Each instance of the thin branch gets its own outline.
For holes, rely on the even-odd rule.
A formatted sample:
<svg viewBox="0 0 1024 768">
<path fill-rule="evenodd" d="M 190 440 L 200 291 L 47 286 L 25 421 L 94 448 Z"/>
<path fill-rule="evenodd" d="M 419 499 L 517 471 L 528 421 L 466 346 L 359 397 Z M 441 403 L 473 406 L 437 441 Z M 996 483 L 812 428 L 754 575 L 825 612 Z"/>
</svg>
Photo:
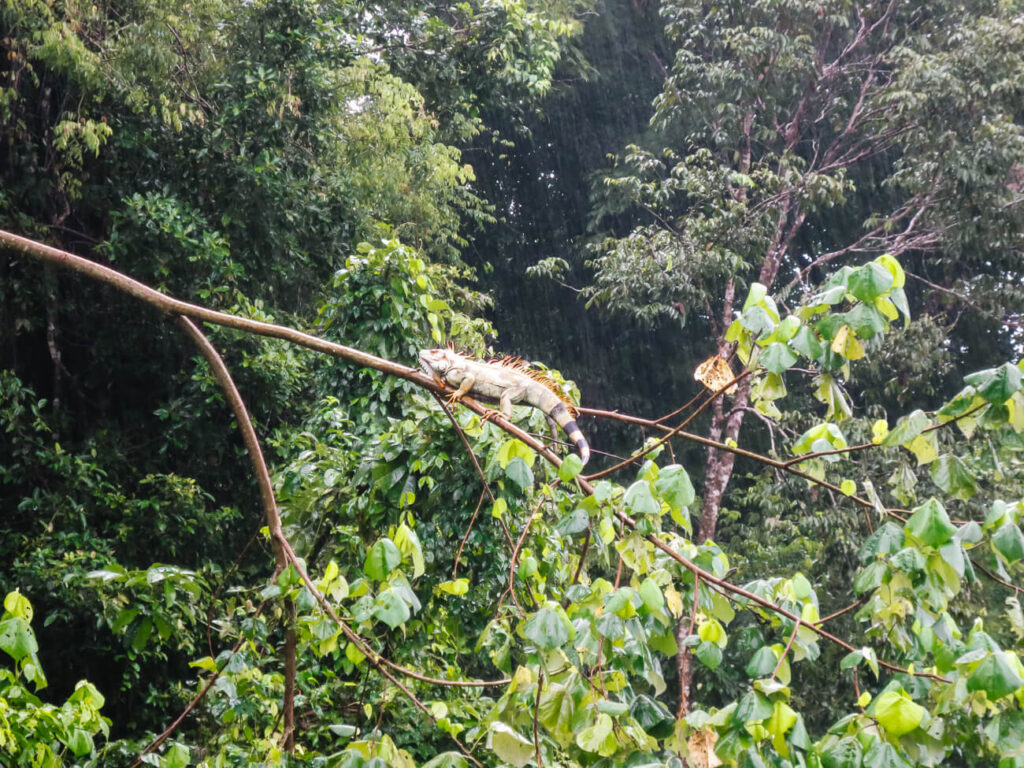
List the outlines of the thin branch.
<svg viewBox="0 0 1024 768">
<path fill-rule="evenodd" d="M 456 580 L 460 561 L 463 550 L 473 528 L 477 517 L 481 509 L 486 493 L 482 490 L 475 509 L 467 526 L 466 531 L 460 543 L 455 559 L 453 569 L 452 580 Z"/>
<path fill-rule="evenodd" d="M 642 450 L 623 461 L 604 470 L 586 476 L 585 480 L 592 481 L 608 475 L 635 462 L 655 450 L 675 436 L 686 434 L 683 431 L 703 410 L 737 383 L 750 375 L 752 371 L 748 369 L 743 371 L 713 394 L 713 396 L 705 401 L 679 425 L 673 428 L 666 428 L 658 422 L 650 422 L 650 425 L 663 430 L 667 430 L 667 434 Z M 581 407 L 580 412 L 586 412 Z"/>
</svg>

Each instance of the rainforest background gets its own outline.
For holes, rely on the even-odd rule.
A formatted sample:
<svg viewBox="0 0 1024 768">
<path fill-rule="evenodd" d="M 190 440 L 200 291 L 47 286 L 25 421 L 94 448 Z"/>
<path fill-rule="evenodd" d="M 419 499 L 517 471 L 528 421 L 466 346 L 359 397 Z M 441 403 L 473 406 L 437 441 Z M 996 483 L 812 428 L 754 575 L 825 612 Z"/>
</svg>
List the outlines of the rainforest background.
<svg viewBox="0 0 1024 768">
<path fill-rule="evenodd" d="M 523 442 L 455 407 L 480 471 L 438 403 L 413 382 L 271 338 L 204 325 L 233 375 L 264 446 L 286 535 L 320 590 L 377 653 L 418 674 L 399 686 L 325 613 L 294 566 L 276 570 L 257 485 L 231 409 L 209 367 L 174 322 L 140 301 L 0 242 L 0 650 L 0 765 L 130 765 L 205 686 L 197 707 L 143 761 L 156 765 L 681 765 L 1024 765 L 1022 572 L 1024 273 L 1024 5 L 1015 0 L 971 2 L 488 0 L 448 3 L 3 0 L 0 12 L 0 229 L 90 258 L 184 301 L 301 330 L 412 367 L 419 349 L 441 345 L 538 361 L 585 407 L 642 417 L 640 424 L 583 412 L 579 420 L 602 471 L 658 435 L 657 419 L 687 404 L 688 433 L 617 471 L 588 493 L 571 461 L 559 471 Z M 702 407 L 694 370 L 718 352 L 744 377 Z M 727 585 L 744 585 L 783 613 L 702 577 L 644 537 L 653 537 Z M 521 408 L 516 421 L 544 438 L 544 418 Z M 826 624 L 847 649 L 808 628 L 849 606 Z"/>
</svg>

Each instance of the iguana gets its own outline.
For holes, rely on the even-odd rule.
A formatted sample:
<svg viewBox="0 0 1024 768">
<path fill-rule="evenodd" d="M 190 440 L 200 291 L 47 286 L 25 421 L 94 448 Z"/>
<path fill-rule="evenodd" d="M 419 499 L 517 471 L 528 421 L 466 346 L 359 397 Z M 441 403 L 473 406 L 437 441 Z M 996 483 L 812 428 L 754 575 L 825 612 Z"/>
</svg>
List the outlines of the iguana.
<svg viewBox="0 0 1024 768">
<path fill-rule="evenodd" d="M 575 446 L 583 465 L 590 459 L 590 448 L 575 420 L 572 407 L 559 392 L 556 384 L 541 372 L 531 369 L 519 359 L 513 358 L 486 362 L 475 360 L 448 349 L 425 349 L 419 352 L 419 360 L 424 370 L 440 382 L 456 388 L 449 401 L 454 402 L 468 395 L 498 402 L 501 415 L 508 419 L 512 419 L 512 404 L 523 403 L 541 410 L 548 418 L 558 424 Z"/>
</svg>

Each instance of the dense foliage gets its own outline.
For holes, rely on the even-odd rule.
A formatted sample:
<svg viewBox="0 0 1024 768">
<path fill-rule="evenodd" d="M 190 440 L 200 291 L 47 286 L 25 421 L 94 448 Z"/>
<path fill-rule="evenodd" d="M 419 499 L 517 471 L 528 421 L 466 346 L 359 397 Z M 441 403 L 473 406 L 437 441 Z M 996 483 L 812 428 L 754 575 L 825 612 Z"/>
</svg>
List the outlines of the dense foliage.
<svg viewBox="0 0 1024 768">
<path fill-rule="evenodd" d="M 1024 286 L 1024 9 L 1019 2 L 914 5 L 846 2 L 663 4 L 513 0 L 386 4 L 287 0 L 112 3 L 8 1 L 0 9 L 0 228 L 86 256 L 163 292 L 264 326 L 202 324 L 249 408 L 241 411 L 214 359 L 141 291 L 130 295 L 0 233 L 0 766 L 474 766 L 1024 766 L 1024 532 L 1024 362 L 1021 357 Z M 585 410 L 580 419 L 602 468 L 589 475 L 534 408 L 517 407 L 513 424 L 477 408 L 442 408 L 434 385 L 411 371 L 419 350 L 448 343 L 481 356 L 495 346 L 558 364 L 545 372 L 568 399 L 657 414 L 654 419 Z M 261 495 L 259 462 L 237 436 L 251 418 L 269 466 L 273 500 Z M 326 356 L 267 332 L 287 325 L 337 344 Z"/>
</svg>

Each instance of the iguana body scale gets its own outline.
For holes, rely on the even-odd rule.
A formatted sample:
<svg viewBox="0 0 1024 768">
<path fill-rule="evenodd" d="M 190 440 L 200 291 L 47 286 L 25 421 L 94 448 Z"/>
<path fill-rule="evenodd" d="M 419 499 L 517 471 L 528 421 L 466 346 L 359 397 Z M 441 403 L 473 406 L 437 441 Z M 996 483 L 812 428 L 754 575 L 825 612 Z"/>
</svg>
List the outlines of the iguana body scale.
<svg viewBox="0 0 1024 768">
<path fill-rule="evenodd" d="M 556 385 L 539 372 L 530 370 L 524 363 L 515 359 L 485 362 L 472 359 L 448 349 L 430 349 L 420 351 L 419 360 L 425 371 L 440 381 L 456 389 L 450 399 L 456 401 L 467 395 L 498 402 L 500 414 L 511 421 L 513 404 L 524 404 L 538 409 L 561 428 L 573 443 L 584 466 L 590 458 L 589 445 L 576 422 L 571 407 L 555 389 Z"/>
</svg>

